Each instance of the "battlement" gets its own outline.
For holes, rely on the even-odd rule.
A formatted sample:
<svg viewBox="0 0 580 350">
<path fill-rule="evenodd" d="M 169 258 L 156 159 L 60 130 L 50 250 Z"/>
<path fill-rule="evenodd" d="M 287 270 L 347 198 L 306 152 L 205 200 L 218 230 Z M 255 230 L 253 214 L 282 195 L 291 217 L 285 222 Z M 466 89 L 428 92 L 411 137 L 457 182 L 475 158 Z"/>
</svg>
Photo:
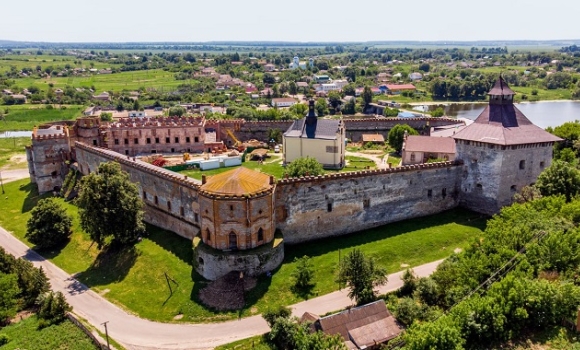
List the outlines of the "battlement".
<svg viewBox="0 0 580 350">
<path fill-rule="evenodd" d="M 216 194 L 211 192 L 199 190 L 199 194 L 212 199 L 227 200 L 244 200 L 257 198 L 272 194 L 274 191 L 274 186 L 270 189 L 266 190 L 255 193 L 248 195 L 237 196 L 235 195 L 226 195 Z"/>
<path fill-rule="evenodd" d="M 126 166 L 151 174 L 160 178 L 166 179 L 197 191 L 202 182 L 192 179 L 185 175 L 182 175 L 166 169 L 155 166 L 132 157 L 125 156 L 105 148 L 90 146 L 80 142 L 75 142 L 75 148 L 80 149 L 86 152 L 95 154 L 119 163 Z"/>
<path fill-rule="evenodd" d="M 36 127 L 34 127 L 31 138 L 35 141 L 50 140 L 65 140 L 69 138 L 69 130 L 66 125 L 62 126 L 58 125 L 53 129 L 39 129 Z M 49 131 L 47 132 L 47 130 L 54 130 L 54 134 Z M 42 133 L 39 133 L 39 130 L 42 130 Z"/>
<path fill-rule="evenodd" d="M 445 162 L 429 163 L 423 164 L 411 165 L 399 167 L 383 169 L 378 169 L 348 172 L 315 176 L 308 176 L 296 178 L 287 178 L 279 180 L 277 183 L 282 185 L 306 182 L 319 181 L 323 181 L 333 179 L 348 179 L 364 177 L 374 175 L 379 175 L 397 173 L 403 173 L 413 171 L 440 168 L 450 168 L 456 166 L 461 165 L 461 162 L 455 161 L 449 161 Z"/>
<path fill-rule="evenodd" d="M 123 118 L 116 122 L 108 123 L 108 128 L 144 128 L 167 127 L 182 127 L 186 126 L 199 127 L 204 127 L 206 121 L 204 117 L 162 117 L 158 118 Z"/>
<path fill-rule="evenodd" d="M 430 117 L 405 118 L 396 117 L 394 118 L 378 118 L 374 117 L 372 118 L 348 119 L 346 118 L 342 120 L 347 124 L 358 122 L 368 123 L 372 122 L 377 123 L 388 123 L 395 122 L 398 124 L 402 122 L 422 121 L 427 122 L 438 122 L 443 121 L 447 123 L 458 124 L 464 124 L 461 120 L 450 118 L 442 117 L 438 118 Z"/>
</svg>

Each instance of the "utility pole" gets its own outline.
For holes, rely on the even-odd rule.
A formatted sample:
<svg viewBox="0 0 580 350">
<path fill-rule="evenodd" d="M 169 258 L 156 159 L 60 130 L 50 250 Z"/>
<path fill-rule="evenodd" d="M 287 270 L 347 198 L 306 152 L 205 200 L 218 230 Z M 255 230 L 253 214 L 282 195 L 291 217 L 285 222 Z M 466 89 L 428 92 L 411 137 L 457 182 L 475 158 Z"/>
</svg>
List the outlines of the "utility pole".
<svg viewBox="0 0 580 350">
<path fill-rule="evenodd" d="M 107 323 L 110 321 L 107 321 L 101 324 L 105 327 L 106 338 L 107 344 L 107 349 L 110 350 L 110 347 L 108 334 Z"/>
</svg>

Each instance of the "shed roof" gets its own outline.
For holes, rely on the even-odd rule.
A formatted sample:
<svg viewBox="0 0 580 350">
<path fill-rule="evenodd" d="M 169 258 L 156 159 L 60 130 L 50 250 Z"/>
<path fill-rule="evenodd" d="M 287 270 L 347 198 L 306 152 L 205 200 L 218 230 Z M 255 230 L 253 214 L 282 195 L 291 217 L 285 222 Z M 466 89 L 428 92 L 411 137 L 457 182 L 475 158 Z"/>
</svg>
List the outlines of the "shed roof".
<svg viewBox="0 0 580 350">
<path fill-rule="evenodd" d="M 455 154 L 456 152 L 455 140 L 453 138 L 445 137 L 436 137 L 413 135 L 409 135 L 405 141 L 404 150 L 408 152 L 429 152 L 438 153 Z"/>
<path fill-rule="evenodd" d="M 254 171 L 240 166 L 239 168 L 209 177 L 206 182 L 200 188 L 200 190 L 216 194 L 236 196 L 250 195 L 269 190 L 272 188 L 269 175 Z"/>
<path fill-rule="evenodd" d="M 362 141 L 365 142 L 384 142 L 384 136 L 380 134 L 363 134 L 362 137 Z"/>
<path fill-rule="evenodd" d="M 317 321 L 317 325 L 325 334 L 340 334 L 345 341 L 350 341 L 360 348 L 371 346 L 377 343 L 384 342 L 393 338 L 400 334 L 402 330 L 396 320 L 389 312 L 383 300 L 380 300 L 375 302 L 335 314 L 321 318 Z"/>
</svg>

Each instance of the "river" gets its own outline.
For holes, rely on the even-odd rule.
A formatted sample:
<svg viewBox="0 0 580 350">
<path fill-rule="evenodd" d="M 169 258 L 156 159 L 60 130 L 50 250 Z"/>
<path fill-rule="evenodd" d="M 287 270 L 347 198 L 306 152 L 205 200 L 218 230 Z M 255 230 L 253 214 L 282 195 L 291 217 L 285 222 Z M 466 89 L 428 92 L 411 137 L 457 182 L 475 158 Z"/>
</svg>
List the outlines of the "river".
<svg viewBox="0 0 580 350">
<path fill-rule="evenodd" d="M 522 111 L 534 124 L 542 128 L 558 126 L 569 121 L 580 120 L 580 101 L 547 101 L 545 102 L 529 102 L 516 104 L 516 107 Z M 439 105 L 416 106 L 412 109 L 420 111 L 425 111 L 425 107 L 432 111 L 438 107 L 443 107 L 447 116 L 475 119 L 483 110 L 488 103 L 447 103 Z"/>
</svg>

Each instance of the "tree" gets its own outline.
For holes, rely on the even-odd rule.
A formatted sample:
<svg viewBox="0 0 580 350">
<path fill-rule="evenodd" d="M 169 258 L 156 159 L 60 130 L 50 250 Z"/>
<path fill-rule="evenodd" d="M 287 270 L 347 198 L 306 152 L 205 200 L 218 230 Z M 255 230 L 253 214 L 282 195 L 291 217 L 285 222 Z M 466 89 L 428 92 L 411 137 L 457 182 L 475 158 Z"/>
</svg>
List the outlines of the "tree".
<svg viewBox="0 0 580 350">
<path fill-rule="evenodd" d="M 361 96 L 364 103 L 364 110 L 366 110 L 369 104 L 372 102 L 373 98 L 373 94 L 371 89 L 367 86 L 364 87 L 364 88 Z"/>
<path fill-rule="evenodd" d="M 269 309 L 261 315 L 271 328 L 277 319 L 280 318 L 288 318 L 290 317 L 292 313 L 290 308 L 284 306 L 280 306 L 274 309 Z"/>
<path fill-rule="evenodd" d="M 15 315 L 18 309 L 18 295 L 20 294 L 20 290 L 18 286 L 17 277 L 15 274 L 6 274 L 0 272 L 0 325 L 6 323 L 6 321 Z"/>
<path fill-rule="evenodd" d="M 168 114 L 170 116 L 175 116 L 180 117 L 184 115 L 185 115 L 186 112 L 184 108 L 180 106 L 175 106 L 170 108 L 169 107 Z"/>
<path fill-rule="evenodd" d="M 308 291 L 313 285 L 312 281 L 314 274 L 314 270 L 309 257 L 305 255 L 301 258 L 295 258 L 294 261 L 296 264 L 296 268 L 291 275 L 294 280 L 294 286 L 297 290 L 302 291 Z"/>
<path fill-rule="evenodd" d="M 140 104 L 138 100 L 134 100 L 133 106 L 133 110 L 138 111 L 139 111 L 141 107 L 140 108 Z"/>
<path fill-rule="evenodd" d="M 429 64 L 425 62 L 425 63 L 420 64 L 418 69 L 421 71 L 425 72 L 429 72 L 430 68 L 430 65 Z"/>
<path fill-rule="evenodd" d="M 285 175 L 289 177 L 314 176 L 317 176 L 323 174 L 323 169 L 321 164 L 314 158 L 306 156 L 308 157 L 298 158 L 289 164 L 286 169 Z"/>
<path fill-rule="evenodd" d="M 127 173 L 121 170 L 120 164 L 115 162 L 100 163 L 96 172 L 90 174 L 82 179 L 77 203 L 82 227 L 90 236 L 93 241 L 97 243 L 99 249 L 103 247 L 106 238 L 112 236 L 114 241 L 123 244 L 133 243 L 144 231 L 142 203 L 137 186 L 131 182 Z"/>
<path fill-rule="evenodd" d="M 72 218 L 68 215 L 66 211 L 55 198 L 48 198 L 39 200 L 37 205 L 32 209 L 30 218 L 27 223 L 27 231 L 25 237 L 39 248 L 44 249 L 54 247 L 66 242 L 72 233 Z"/>
<path fill-rule="evenodd" d="M 328 98 L 331 105 L 334 109 L 337 109 L 340 105 L 342 101 L 341 102 L 341 97 L 339 93 L 335 91 L 331 91 L 328 95 Z"/>
<path fill-rule="evenodd" d="M 323 116 L 329 113 L 328 106 L 325 98 L 318 98 L 315 104 L 315 108 L 319 116 Z"/>
<path fill-rule="evenodd" d="M 400 111 L 399 109 L 395 108 L 393 108 L 385 107 L 383 114 L 386 117 L 397 117 Z"/>
<path fill-rule="evenodd" d="M 564 195 L 566 198 L 567 203 L 580 192 L 580 172 L 572 165 L 563 161 L 555 160 L 550 167 L 543 171 L 539 176 L 535 185 L 539 190 L 543 196 L 560 195 Z"/>
<path fill-rule="evenodd" d="M 418 132 L 407 124 L 397 124 L 389 131 L 388 138 L 388 142 L 390 146 L 394 148 L 397 152 L 401 153 L 403 142 L 404 142 L 405 132 L 409 135 L 418 135 Z"/>
<path fill-rule="evenodd" d="M 355 87 L 353 84 L 349 84 L 345 86 L 344 86 L 342 90 L 345 96 L 355 96 L 356 92 L 355 91 Z"/>
<path fill-rule="evenodd" d="M 384 268 L 377 266 L 372 258 L 366 258 L 364 254 L 357 248 L 350 252 L 340 264 L 339 269 L 338 282 L 341 284 L 346 284 L 350 290 L 348 295 L 351 299 L 355 299 L 358 305 L 365 304 L 374 301 L 376 296 L 373 288 L 387 282 L 387 272 Z"/>
<path fill-rule="evenodd" d="M 60 292 L 53 293 L 55 292 L 50 291 L 49 293 L 40 296 L 38 301 L 39 309 L 37 316 L 41 320 L 40 324 L 42 328 L 53 324 L 58 324 L 62 322 L 66 319 L 66 313 L 72 310 L 72 308 L 66 301 L 64 295 Z"/>
<path fill-rule="evenodd" d="M 101 112 L 100 117 L 101 121 L 109 121 L 109 122 L 113 120 L 111 112 Z"/>
<path fill-rule="evenodd" d="M 438 108 L 431 112 L 431 116 L 437 118 L 444 116 L 445 112 L 444 112 L 443 108 L 439 107 Z"/>
<path fill-rule="evenodd" d="M 293 81 L 291 81 L 288 85 L 288 92 L 292 95 L 296 95 L 298 92 L 297 84 Z"/>
<path fill-rule="evenodd" d="M 262 80 L 264 84 L 268 84 L 271 85 L 275 83 L 276 81 L 275 76 L 270 73 L 265 73 L 263 76 Z"/>
</svg>

